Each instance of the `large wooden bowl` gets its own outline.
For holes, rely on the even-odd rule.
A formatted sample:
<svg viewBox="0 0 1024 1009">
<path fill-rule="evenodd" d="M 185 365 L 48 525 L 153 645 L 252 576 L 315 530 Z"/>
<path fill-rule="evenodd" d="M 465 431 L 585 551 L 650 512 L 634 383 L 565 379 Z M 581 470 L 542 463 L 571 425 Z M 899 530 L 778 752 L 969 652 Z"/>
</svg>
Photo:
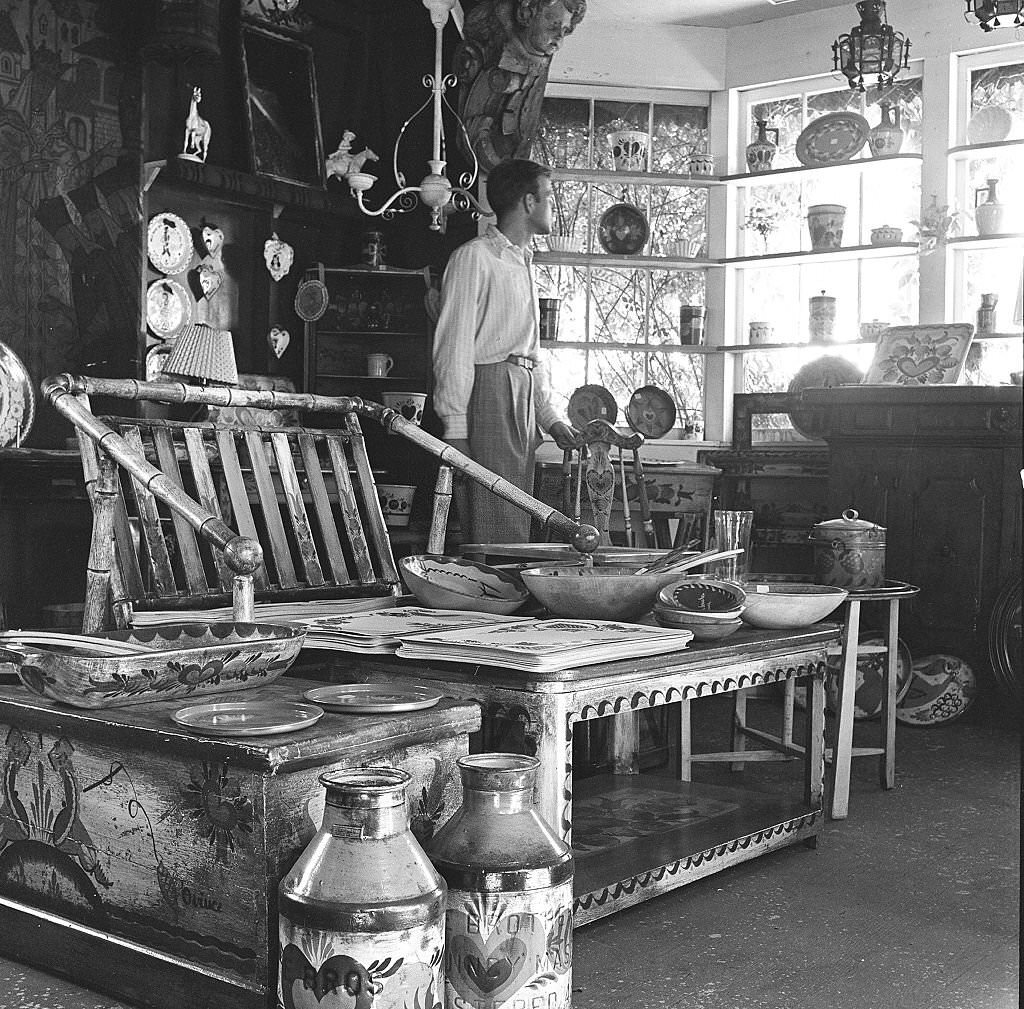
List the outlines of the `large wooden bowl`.
<svg viewBox="0 0 1024 1009">
<path fill-rule="evenodd" d="M 791 629 L 807 626 L 823 619 L 831 613 L 846 599 L 848 592 L 843 588 L 806 583 L 778 581 L 759 581 L 755 576 L 743 584 L 747 594 L 744 608 L 741 615 L 743 621 L 755 627 L 765 629 Z"/>
<path fill-rule="evenodd" d="M 32 692 L 79 708 L 111 708 L 159 700 L 205 697 L 209 695 L 237 691 L 271 682 L 291 667 L 302 646 L 306 632 L 304 627 L 287 625 L 226 623 L 204 624 L 191 623 L 155 625 L 93 636 L 145 646 L 146 650 L 130 655 L 99 656 L 23 646 L 17 649 L 0 647 L 0 660 L 15 662 L 21 682 Z"/>
<path fill-rule="evenodd" d="M 636 568 L 625 566 L 542 565 L 523 569 L 520 574 L 531 594 L 554 615 L 582 619 L 633 620 L 651 610 L 661 587 L 679 579 L 677 571 L 636 574 Z"/>
</svg>

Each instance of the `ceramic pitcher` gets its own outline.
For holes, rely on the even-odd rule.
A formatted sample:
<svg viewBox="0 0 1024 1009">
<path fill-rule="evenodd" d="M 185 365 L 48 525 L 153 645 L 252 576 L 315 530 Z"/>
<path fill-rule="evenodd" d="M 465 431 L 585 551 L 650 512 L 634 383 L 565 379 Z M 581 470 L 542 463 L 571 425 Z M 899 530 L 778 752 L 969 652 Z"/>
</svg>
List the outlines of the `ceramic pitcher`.
<svg viewBox="0 0 1024 1009">
<path fill-rule="evenodd" d="M 756 120 L 758 135 L 746 148 L 746 163 L 750 172 L 762 172 L 770 170 L 778 148 L 779 132 L 777 128 L 767 127 L 767 120 Z M 774 142 L 768 139 L 768 133 L 774 134 Z"/>
<path fill-rule="evenodd" d="M 980 187 L 975 191 L 975 220 L 979 236 L 988 236 L 1002 233 L 1003 227 L 1004 205 L 998 202 L 996 190 L 999 179 L 988 179 L 986 186 Z M 984 202 L 978 202 L 983 193 L 986 197 Z"/>
<path fill-rule="evenodd" d="M 881 122 L 870 130 L 868 141 L 871 152 L 874 157 L 897 154 L 901 148 L 904 138 L 904 132 L 901 128 L 901 111 L 898 106 L 894 106 L 883 100 L 879 105 L 882 115 Z"/>
</svg>

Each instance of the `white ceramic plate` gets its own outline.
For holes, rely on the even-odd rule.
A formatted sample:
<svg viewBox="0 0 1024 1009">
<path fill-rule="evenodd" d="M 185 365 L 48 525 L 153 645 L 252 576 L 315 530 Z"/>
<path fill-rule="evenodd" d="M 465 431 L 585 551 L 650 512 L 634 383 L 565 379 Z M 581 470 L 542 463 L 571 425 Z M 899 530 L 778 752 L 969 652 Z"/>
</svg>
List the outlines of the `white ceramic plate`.
<svg viewBox="0 0 1024 1009">
<path fill-rule="evenodd" d="M 202 704 L 181 708 L 172 715 L 173 721 L 180 726 L 201 735 L 234 737 L 276 734 L 298 731 L 314 724 L 324 715 L 324 709 L 312 704 L 279 701 L 269 702 L 242 701 L 236 702 Z"/>
<path fill-rule="evenodd" d="M 309 689 L 302 694 L 307 700 L 332 712 L 356 714 L 390 713 L 425 709 L 436 705 L 443 695 L 442 691 L 431 687 L 411 684 L 396 684 L 365 683 L 332 685 Z"/>
<path fill-rule="evenodd" d="M 148 223 L 147 232 L 147 251 L 149 259 L 154 268 L 165 275 L 177 274 L 187 270 L 195 253 L 194 245 L 189 227 L 182 218 L 172 213 L 160 213 L 153 216 Z"/>
<path fill-rule="evenodd" d="M 31 379 L 22 361 L 10 347 L 0 341 L 0 447 L 14 446 L 19 447 L 28 435 L 33 423 L 35 414 L 35 393 Z"/>
</svg>

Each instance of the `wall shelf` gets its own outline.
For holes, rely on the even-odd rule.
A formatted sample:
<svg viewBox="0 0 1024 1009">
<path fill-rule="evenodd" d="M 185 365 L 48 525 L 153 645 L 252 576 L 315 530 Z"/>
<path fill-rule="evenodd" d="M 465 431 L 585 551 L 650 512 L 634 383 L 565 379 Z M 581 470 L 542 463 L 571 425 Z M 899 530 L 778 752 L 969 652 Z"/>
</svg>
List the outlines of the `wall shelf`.
<svg viewBox="0 0 1024 1009">
<path fill-rule="evenodd" d="M 796 262 L 805 263 L 817 263 L 833 261 L 875 259 L 917 255 L 919 250 L 918 242 L 902 242 L 883 246 L 874 245 L 845 246 L 838 249 L 823 251 L 802 251 L 770 254 L 757 256 L 746 256 L 723 259 L 720 263 L 743 268 L 784 265 Z"/>
<path fill-rule="evenodd" d="M 1024 243 L 1024 233 L 1016 232 L 984 236 L 965 236 L 947 239 L 947 244 L 959 250 L 968 249 L 987 249 L 1016 246 Z"/>
<path fill-rule="evenodd" d="M 716 260 L 661 256 L 647 256 L 617 257 L 599 253 L 574 253 L 539 251 L 534 254 L 534 261 L 537 265 L 568 266 L 580 267 L 585 266 L 650 270 L 669 269 L 693 272 L 701 272 L 708 268 L 722 265 Z"/>
<path fill-rule="evenodd" d="M 600 169 L 552 168 L 552 178 L 561 181 L 602 182 L 625 185 L 634 184 L 675 186 L 701 188 L 721 185 L 723 180 L 717 176 L 646 172 L 634 172 Z"/>
<path fill-rule="evenodd" d="M 949 157 L 956 160 L 964 160 L 973 157 L 983 157 L 988 154 L 995 154 L 1008 149 L 1018 148 L 1024 148 L 1024 140 L 1016 139 L 1010 139 L 991 143 L 962 145 L 951 148 L 947 152 Z"/>
<path fill-rule="evenodd" d="M 923 161 L 921 154 L 902 153 L 880 157 L 860 158 L 829 165 L 811 167 L 802 165 L 771 170 L 766 172 L 737 174 L 722 176 L 721 182 L 736 186 L 747 186 L 774 181 L 785 182 L 794 176 L 806 177 L 844 171 L 869 169 L 873 165 L 882 165 L 900 161 Z"/>
</svg>

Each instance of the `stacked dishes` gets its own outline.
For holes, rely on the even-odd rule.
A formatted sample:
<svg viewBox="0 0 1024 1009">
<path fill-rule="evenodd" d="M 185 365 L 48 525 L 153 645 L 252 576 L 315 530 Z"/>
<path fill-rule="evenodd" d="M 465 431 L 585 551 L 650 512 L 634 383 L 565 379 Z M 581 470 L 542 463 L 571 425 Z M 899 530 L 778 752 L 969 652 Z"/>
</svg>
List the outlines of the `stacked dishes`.
<svg viewBox="0 0 1024 1009">
<path fill-rule="evenodd" d="M 737 583 L 701 576 L 691 576 L 676 580 L 660 590 L 654 608 L 655 619 L 661 626 L 691 630 L 695 640 L 714 640 L 724 638 L 738 629 L 742 624 L 741 616 L 746 600 L 746 592 Z"/>
</svg>

